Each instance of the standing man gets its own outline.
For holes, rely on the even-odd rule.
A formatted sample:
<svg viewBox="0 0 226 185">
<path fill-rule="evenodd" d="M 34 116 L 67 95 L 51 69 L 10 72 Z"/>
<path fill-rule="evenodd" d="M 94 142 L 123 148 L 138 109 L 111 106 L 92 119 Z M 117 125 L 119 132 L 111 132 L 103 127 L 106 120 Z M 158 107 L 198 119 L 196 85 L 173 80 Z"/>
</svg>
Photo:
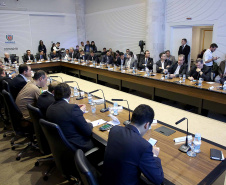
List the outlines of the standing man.
<svg viewBox="0 0 226 185">
<path fill-rule="evenodd" d="M 87 42 L 84 49 L 85 52 L 90 52 L 90 47 L 91 49 L 90 45 L 90 42 L 88 40 Z"/>
<path fill-rule="evenodd" d="M 162 184 L 164 177 L 163 170 L 161 164 L 161 160 L 157 157 L 159 153 L 159 148 L 151 145 L 148 141 L 143 138 L 144 134 L 150 129 L 154 116 L 154 112 L 152 108 L 147 105 L 142 104 L 135 108 L 132 117 L 131 124 L 124 126 L 126 127 L 119 126 L 115 126 L 110 130 L 108 140 L 107 146 L 105 151 L 103 177 L 103 184 L 112 185 L 131 185 L 129 184 L 137 185 L 139 184 L 141 172 L 149 180 L 154 184 Z"/>
<path fill-rule="evenodd" d="M 187 45 L 187 39 L 185 38 L 183 38 L 181 42 L 181 46 L 180 46 L 178 51 L 178 55 L 182 54 L 185 55 L 185 63 L 188 64 L 188 56 L 190 52 L 190 47 L 191 46 Z"/>
<path fill-rule="evenodd" d="M 203 56 L 203 60 L 206 67 L 207 66 L 212 69 L 213 68 L 213 64 L 214 60 L 216 60 L 220 57 L 213 57 L 213 53 L 218 47 L 219 46 L 215 43 L 212 43 L 210 46 L 210 48 L 206 50 Z"/>
</svg>

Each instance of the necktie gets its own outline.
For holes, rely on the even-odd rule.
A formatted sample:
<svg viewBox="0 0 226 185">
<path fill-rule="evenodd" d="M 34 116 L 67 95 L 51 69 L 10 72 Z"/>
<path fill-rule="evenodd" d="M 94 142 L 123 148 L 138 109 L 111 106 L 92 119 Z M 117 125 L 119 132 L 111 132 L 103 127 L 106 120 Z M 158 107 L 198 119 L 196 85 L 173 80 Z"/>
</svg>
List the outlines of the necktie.
<svg viewBox="0 0 226 185">
<path fill-rule="evenodd" d="M 146 58 L 145 64 L 147 65 L 147 60 Z"/>
</svg>

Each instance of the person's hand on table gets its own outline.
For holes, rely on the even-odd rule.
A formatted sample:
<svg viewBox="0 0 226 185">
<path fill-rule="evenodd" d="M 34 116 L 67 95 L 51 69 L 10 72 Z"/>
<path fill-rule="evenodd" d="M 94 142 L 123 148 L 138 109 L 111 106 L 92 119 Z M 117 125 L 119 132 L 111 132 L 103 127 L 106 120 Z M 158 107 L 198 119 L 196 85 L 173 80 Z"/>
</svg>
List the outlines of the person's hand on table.
<svg viewBox="0 0 226 185">
<path fill-rule="evenodd" d="M 200 72 L 201 70 L 202 69 L 198 68 L 197 67 L 196 72 Z"/>
<path fill-rule="evenodd" d="M 170 77 L 173 78 L 176 76 L 174 74 L 170 74 Z"/>
<path fill-rule="evenodd" d="M 160 149 L 161 148 L 157 147 L 155 146 L 157 145 L 153 146 L 153 150 L 152 150 L 154 158 L 155 157 L 157 157 L 159 155 Z"/>
<path fill-rule="evenodd" d="M 89 119 L 86 119 L 87 124 L 88 123 L 92 123 L 91 122 Z"/>
<path fill-rule="evenodd" d="M 162 67 L 159 67 L 159 69 L 162 69 Z"/>
<path fill-rule="evenodd" d="M 189 80 L 192 81 L 195 79 L 192 77 L 188 77 Z"/>
<path fill-rule="evenodd" d="M 86 110 L 86 105 L 84 104 L 80 104 L 78 105 L 83 112 L 87 111 Z"/>
</svg>

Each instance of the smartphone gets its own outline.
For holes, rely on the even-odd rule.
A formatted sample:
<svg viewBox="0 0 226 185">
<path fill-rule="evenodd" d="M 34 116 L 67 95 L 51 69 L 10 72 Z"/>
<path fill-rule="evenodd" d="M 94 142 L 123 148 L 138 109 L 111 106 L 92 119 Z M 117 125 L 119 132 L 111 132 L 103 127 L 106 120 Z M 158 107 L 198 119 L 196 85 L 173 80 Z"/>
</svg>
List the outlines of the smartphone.
<svg viewBox="0 0 226 185">
<path fill-rule="evenodd" d="M 151 137 L 148 141 L 152 146 L 156 145 L 157 141 L 158 140 L 156 140 L 152 138 Z"/>
<path fill-rule="evenodd" d="M 110 124 L 106 124 L 102 126 L 98 129 L 101 131 L 105 131 L 108 130 L 114 126 Z"/>
</svg>

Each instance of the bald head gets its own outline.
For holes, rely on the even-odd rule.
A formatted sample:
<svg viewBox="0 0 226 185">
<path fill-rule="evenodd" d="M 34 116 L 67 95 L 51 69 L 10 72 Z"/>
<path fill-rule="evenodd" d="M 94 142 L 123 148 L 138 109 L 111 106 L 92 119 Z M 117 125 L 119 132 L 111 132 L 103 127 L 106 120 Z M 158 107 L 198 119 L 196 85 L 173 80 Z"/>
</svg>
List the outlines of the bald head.
<svg viewBox="0 0 226 185">
<path fill-rule="evenodd" d="M 50 85 L 49 83 L 48 90 L 48 91 L 52 93 L 53 95 L 54 93 L 55 87 L 59 84 L 61 83 L 57 81 L 53 81 Z"/>
</svg>

